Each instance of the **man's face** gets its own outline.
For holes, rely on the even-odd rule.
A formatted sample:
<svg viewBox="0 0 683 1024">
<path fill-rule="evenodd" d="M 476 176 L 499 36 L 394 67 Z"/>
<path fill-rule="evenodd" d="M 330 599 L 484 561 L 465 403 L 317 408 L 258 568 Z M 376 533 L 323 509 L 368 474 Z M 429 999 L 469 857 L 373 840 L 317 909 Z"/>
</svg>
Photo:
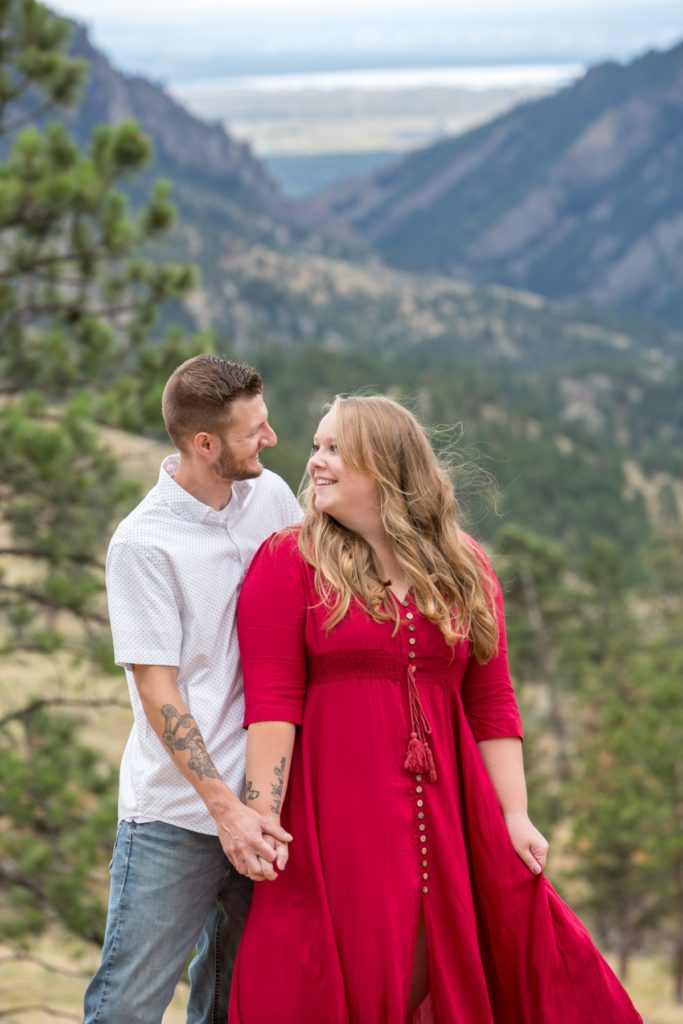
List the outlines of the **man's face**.
<svg viewBox="0 0 683 1024">
<path fill-rule="evenodd" d="M 273 447 L 277 442 L 277 436 L 268 423 L 268 410 L 261 395 L 236 399 L 232 404 L 229 423 L 223 434 L 219 435 L 221 451 L 212 465 L 213 470 L 221 479 L 232 480 L 242 480 L 254 478 L 260 475 L 263 469 L 259 457 L 260 450 L 265 447 Z"/>
</svg>

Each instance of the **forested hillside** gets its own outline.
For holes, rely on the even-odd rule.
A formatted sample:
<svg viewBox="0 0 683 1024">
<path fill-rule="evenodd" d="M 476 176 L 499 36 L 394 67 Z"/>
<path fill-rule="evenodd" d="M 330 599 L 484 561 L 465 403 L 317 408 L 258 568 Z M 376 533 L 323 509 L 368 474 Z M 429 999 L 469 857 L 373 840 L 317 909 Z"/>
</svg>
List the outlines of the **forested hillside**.
<svg viewBox="0 0 683 1024">
<path fill-rule="evenodd" d="M 524 288 L 564 302 L 650 315 L 681 323 L 683 306 L 683 43 L 666 52 L 651 52 L 625 66 L 610 62 L 594 67 L 575 84 L 550 97 L 526 103 L 481 128 L 414 153 L 392 167 L 333 191 L 321 207 L 343 217 L 390 263 L 412 270 L 437 271 L 478 282 L 497 282 Z"/>
</svg>

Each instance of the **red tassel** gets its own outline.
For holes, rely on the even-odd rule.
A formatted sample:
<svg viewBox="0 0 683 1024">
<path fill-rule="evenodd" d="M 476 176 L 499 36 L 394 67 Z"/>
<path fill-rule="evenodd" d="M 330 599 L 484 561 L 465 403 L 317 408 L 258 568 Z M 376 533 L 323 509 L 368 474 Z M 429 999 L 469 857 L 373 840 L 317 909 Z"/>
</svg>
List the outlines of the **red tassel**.
<svg viewBox="0 0 683 1024">
<path fill-rule="evenodd" d="M 428 775 L 431 782 L 435 782 L 437 778 L 433 756 L 428 744 L 419 738 L 416 733 L 412 733 L 407 749 L 404 765 L 404 769 L 415 774 L 423 774 Z"/>
<path fill-rule="evenodd" d="M 429 746 L 425 742 L 425 747 L 427 759 L 428 767 L 428 771 L 430 782 L 437 782 L 437 776 L 434 759 L 431 750 Z"/>
<path fill-rule="evenodd" d="M 408 744 L 404 766 L 405 770 L 415 774 L 421 774 L 428 775 L 430 782 L 435 782 L 437 778 L 434 759 L 426 738 L 431 732 L 431 727 L 425 715 L 416 684 L 414 667 L 410 666 L 408 670 L 408 691 L 412 730 L 411 737 Z"/>
</svg>

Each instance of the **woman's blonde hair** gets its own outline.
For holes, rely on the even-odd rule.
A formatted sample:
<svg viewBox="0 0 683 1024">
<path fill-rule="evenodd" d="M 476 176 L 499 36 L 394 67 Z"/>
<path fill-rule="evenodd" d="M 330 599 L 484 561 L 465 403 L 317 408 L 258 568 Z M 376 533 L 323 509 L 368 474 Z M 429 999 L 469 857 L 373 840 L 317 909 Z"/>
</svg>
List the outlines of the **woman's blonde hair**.
<svg viewBox="0 0 683 1024">
<path fill-rule="evenodd" d="M 426 618 L 438 625 L 448 644 L 469 637 L 477 660 L 486 661 L 496 650 L 498 635 L 492 580 L 474 547 L 459 528 L 459 510 L 449 475 L 439 461 L 416 417 L 396 401 L 384 396 L 336 396 L 331 408 L 336 414 L 336 444 L 344 464 L 377 480 L 382 523 L 391 540 L 395 557 L 410 582 L 417 607 Z M 398 626 L 399 610 L 377 570 L 370 545 L 360 536 L 315 507 L 313 482 L 304 483 L 299 496 L 305 512 L 299 535 L 299 548 L 303 556 L 315 569 L 316 590 L 331 610 L 325 626 L 331 629 L 344 618 L 354 598 L 359 600 L 376 621 L 393 620 Z"/>
</svg>

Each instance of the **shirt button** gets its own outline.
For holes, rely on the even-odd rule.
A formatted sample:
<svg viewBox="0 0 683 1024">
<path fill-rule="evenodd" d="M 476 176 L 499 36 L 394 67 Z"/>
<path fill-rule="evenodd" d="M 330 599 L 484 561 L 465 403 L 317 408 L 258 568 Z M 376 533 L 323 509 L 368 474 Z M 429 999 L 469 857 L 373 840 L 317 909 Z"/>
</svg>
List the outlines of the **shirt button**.
<svg viewBox="0 0 683 1024">
<path fill-rule="evenodd" d="M 405 601 L 401 602 L 403 607 L 408 607 L 409 604 L 407 600 L 403 600 Z"/>
<path fill-rule="evenodd" d="M 414 616 L 412 612 L 408 612 L 406 616 L 407 620 L 411 620 L 415 617 Z M 413 628 L 415 627 L 410 627 Z"/>
<path fill-rule="evenodd" d="M 418 827 L 420 831 L 424 831 L 426 827 L 422 822 Z"/>
<path fill-rule="evenodd" d="M 416 792 L 418 793 L 422 793 L 423 791 L 423 787 L 419 785 L 417 786 L 416 787 Z"/>
<path fill-rule="evenodd" d="M 422 799 L 418 799 L 417 801 L 417 805 L 418 807 L 422 807 L 424 805 L 424 801 Z"/>
<path fill-rule="evenodd" d="M 422 889 L 422 893 L 424 894 L 428 894 L 429 891 L 428 886 L 423 886 Z"/>
<path fill-rule="evenodd" d="M 410 637 L 409 639 L 409 643 L 410 645 L 414 645 L 416 643 L 416 639 L 414 637 Z"/>
<path fill-rule="evenodd" d="M 423 819 L 424 817 L 424 813 L 423 811 L 419 811 L 417 817 L 418 815 L 418 819 Z"/>
<path fill-rule="evenodd" d="M 428 862 L 425 858 L 423 861 L 422 859 L 421 865 L 426 868 L 428 866 Z"/>
<path fill-rule="evenodd" d="M 427 881 L 429 877 L 428 872 L 424 872 L 422 876 L 423 880 Z"/>
<path fill-rule="evenodd" d="M 427 853 L 427 847 L 425 846 L 424 845 L 421 849 L 421 853 L 424 855 L 428 854 Z M 424 835 L 422 838 L 424 839 Z"/>
<path fill-rule="evenodd" d="M 415 777 L 415 778 L 417 782 L 421 782 L 422 780 L 422 776 L 419 774 L 418 773 Z"/>
<path fill-rule="evenodd" d="M 410 651 L 408 655 L 410 659 L 414 659 L 416 656 L 414 651 Z"/>
<path fill-rule="evenodd" d="M 412 624 L 411 623 L 408 627 L 408 628 L 410 632 L 414 632 L 415 630 L 415 626 Z"/>
</svg>

